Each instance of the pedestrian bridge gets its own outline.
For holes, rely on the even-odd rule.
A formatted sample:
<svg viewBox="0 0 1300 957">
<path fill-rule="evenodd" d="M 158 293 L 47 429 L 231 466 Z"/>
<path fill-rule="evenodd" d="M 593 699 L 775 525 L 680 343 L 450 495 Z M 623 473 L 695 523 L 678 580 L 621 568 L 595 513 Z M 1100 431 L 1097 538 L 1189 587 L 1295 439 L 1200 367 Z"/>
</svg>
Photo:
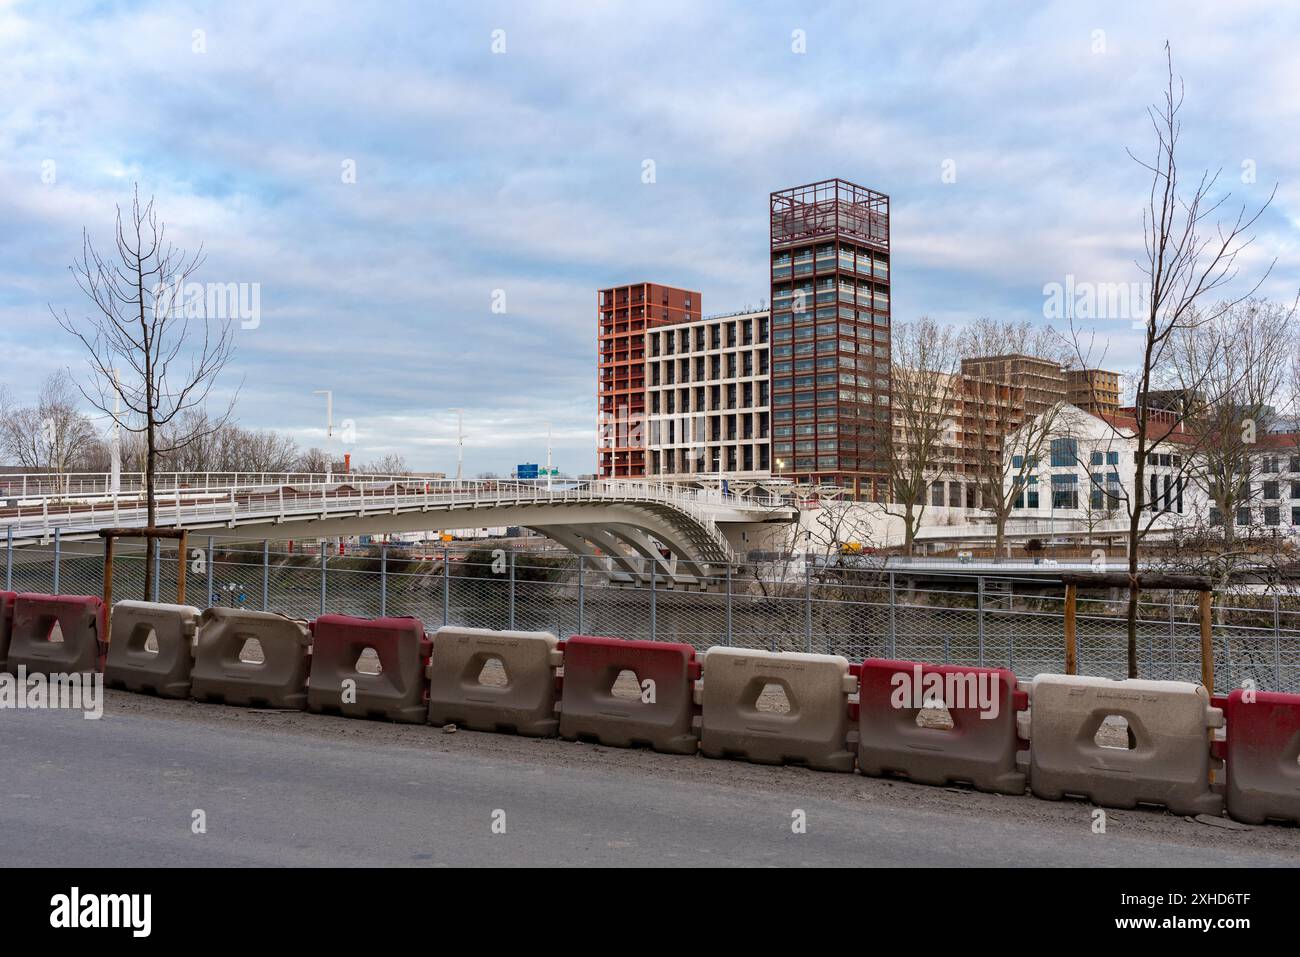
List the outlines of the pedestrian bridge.
<svg viewBox="0 0 1300 957">
<path fill-rule="evenodd" d="M 721 566 L 734 560 L 741 530 L 759 523 L 788 523 L 798 520 L 795 507 L 778 498 L 739 498 L 721 492 L 646 482 L 620 481 L 567 482 L 549 487 L 545 481 L 483 480 L 457 481 L 417 475 L 312 475 L 288 473 L 164 473 L 156 477 L 157 527 L 232 538 L 287 540 L 523 525 L 553 539 L 579 555 L 604 560 L 614 577 L 634 581 L 656 577 L 665 584 L 707 586 L 721 571 Z M 103 528 L 148 525 L 141 474 L 123 475 L 116 484 L 108 474 L 0 475 L 0 532 L 10 548 L 95 541 Z"/>
</svg>

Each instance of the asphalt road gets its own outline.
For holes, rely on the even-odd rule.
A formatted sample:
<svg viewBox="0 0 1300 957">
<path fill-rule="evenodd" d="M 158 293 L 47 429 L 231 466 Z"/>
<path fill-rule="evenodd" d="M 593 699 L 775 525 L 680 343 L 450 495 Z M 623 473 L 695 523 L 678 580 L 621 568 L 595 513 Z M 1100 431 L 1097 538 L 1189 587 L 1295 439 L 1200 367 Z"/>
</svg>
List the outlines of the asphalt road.
<svg viewBox="0 0 1300 957">
<path fill-rule="evenodd" d="M 255 865 L 636 865 L 641 866 L 976 865 L 1028 864 L 1073 867 L 1100 865 L 1193 866 L 1297 864 L 1296 852 L 1196 843 L 1186 837 L 1090 833 L 1085 804 L 1056 819 L 1027 818 L 1016 810 L 1046 804 L 1029 798 L 1002 799 L 987 813 L 930 810 L 864 800 L 846 791 L 843 797 L 826 797 L 826 779 L 851 784 L 857 776 L 785 771 L 780 791 L 761 792 L 746 784 L 747 774 L 773 772 L 729 762 L 709 762 L 709 780 L 659 776 L 642 768 L 550 765 L 543 747 L 531 759 L 469 748 L 453 753 L 339 733 L 314 736 L 231 723 L 231 710 L 212 707 L 186 719 L 111 711 L 97 722 L 69 712 L 0 711 L 0 865 L 124 866 Z M 403 742 L 440 738 L 437 728 L 409 728 Z M 743 768 L 735 785 L 716 784 L 716 769 Z M 794 810 L 806 811 L 807 833 L 792 833 Z M 207 833 L 191 833 L 196 810 L 204 812 Z M 297 721 L 334 721 L 346 733 L 347 720 L 296 715 Z M 352 721 L 379 734 L 393 726 Z M 505 833 L 493 833 L 493 821 L 504 811 Z M 496 739 L 462 732 L 445 740 Z M 1192 834 L 1212 829 L 1175 820 Z M 652 754 L 653 761 L 696 761 Z"/>
</svg>

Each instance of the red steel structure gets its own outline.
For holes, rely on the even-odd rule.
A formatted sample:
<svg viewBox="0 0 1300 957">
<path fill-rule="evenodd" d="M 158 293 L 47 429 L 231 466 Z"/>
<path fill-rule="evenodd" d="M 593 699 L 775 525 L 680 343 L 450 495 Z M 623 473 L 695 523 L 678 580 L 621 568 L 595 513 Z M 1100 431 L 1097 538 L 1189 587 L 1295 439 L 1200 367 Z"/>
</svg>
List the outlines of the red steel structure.
<svg viewBox="0 0 1300 957">
<path fill-rule="evenodd" d="M 645 424 L 646 402 L 646 330 L 655 327 L 701 319 L 701 298 L 699 292 L 652 283 L 638 283 L 598 290 L 598 475 L 602 478 L 634 478 L 647 476 Z"/>
<path fill-rule="evenodd" d="M 889 196 L 837 178 L 770 193 L 771 259 L 771 408 L 773 474 L 802 483 L 840 486 L 856 499 L 886 500 L 888 484 L 888 444 L 891 440 Z"/>
</svg>

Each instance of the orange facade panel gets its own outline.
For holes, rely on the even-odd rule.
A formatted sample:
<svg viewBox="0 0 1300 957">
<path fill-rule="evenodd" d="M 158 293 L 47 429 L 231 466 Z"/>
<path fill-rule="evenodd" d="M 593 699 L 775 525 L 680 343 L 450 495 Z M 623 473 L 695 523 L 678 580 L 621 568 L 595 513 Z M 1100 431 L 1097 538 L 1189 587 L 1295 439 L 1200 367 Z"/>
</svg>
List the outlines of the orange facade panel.
<svg viewBox="0 0 1300 957">
<path fill-rule="evenodd" d="M 647 329 L 701 319 L 701 298 L 700 292 L 653 283 L 637 283 L 598 290 L 597 296 L 597 403 L 599 426 L 598 473 L 601 478 L 633 478 L 646 476 L 644 421 L 646 405 L 645 368 Z"/>
</svg>

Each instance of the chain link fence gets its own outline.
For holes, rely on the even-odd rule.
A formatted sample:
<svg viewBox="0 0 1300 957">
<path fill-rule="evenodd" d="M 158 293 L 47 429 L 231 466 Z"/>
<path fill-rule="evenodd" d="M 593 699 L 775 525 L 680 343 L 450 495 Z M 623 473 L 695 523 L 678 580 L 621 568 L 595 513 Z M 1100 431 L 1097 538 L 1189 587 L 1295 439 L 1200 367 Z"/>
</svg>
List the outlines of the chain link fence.
<svg viewBox="0 0 1300 957">
<path fill-rule="evenodd" d="M 713 645 L 840 654 L 855 662 L 870 656 L 1009 667 L 1022 677 L 1064 670 L 1064 588 L 1058 583 L 1010 577 L 973 577 L 937 587 L 911 587 L 906 573 L 823 566 L 805 568 L 777 564 L 732 566 L 712 589 L 682 588 L 648 559 L 634 581 L 616 581 L 601 558 L 582 559 L 564 552 L 474 547 L 412 551 L 394 546 L 359 547 L 345 554 L 336 546 L 227 542 L 195 536 L 187 559 L 187 603 L 252 608 L 307 619 L 328 612 L 366 617 L 415 615 L 431 628 L 446 624 L 499 629 L 544 630 L 562 637 L 581 633 L 688 643 L 701 651 Z M 1260 689 L 1300 693 L 1300 596 L 1237 593 L 1215 596 L 1213 633 L 1217 691 L 1223 693 L 1249 679 Z M 1195 594 L 1144 591 L 1138 614 L 1138 670 L 1144 677 L 1200 681 L 1200 627 Z M 75 594 L 102 594 L 104 565 L 97 543 L 55 543 L 43 548 L 4 549 L 3 583 L 6 590 Z M 1079 594 L 1076 625 L 1078 673 L 1117 678 L 1127 675 L 1126 594 L 1121 591 Z M 121 542 L 114 553 L 113 595 L 116 600 L 144 598 L 144 545 Z M 175 542 L 165 541 L 155 561 L 155 600 L 175 601 L 178 560 Z"/>
</svg>

